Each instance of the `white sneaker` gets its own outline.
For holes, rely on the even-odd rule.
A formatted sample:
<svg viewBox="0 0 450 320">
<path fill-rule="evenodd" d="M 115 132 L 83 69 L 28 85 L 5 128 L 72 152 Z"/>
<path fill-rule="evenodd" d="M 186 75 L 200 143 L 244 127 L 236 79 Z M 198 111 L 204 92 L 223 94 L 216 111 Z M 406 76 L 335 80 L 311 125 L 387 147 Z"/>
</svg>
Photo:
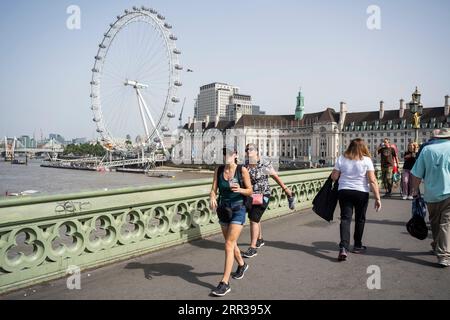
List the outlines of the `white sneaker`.
<svg viewBox="0 0 450 320">
<path fill-rule="evenodd" d="M 408 200 L 413 200 L 414 199 L 413 196 L 408 196 Z"/>
<path fill-rule="evenodd" d="M 438 258 L 438 264 L 442 267 L 449 267 L 450 265 L 450 260 L 447 258 Z"/>
<path fill-rule="evenodd" d="M 409 197 L 405 195 L 401 198 L 404 200 L 407 200 L 408 198 Z"/>
</svg>

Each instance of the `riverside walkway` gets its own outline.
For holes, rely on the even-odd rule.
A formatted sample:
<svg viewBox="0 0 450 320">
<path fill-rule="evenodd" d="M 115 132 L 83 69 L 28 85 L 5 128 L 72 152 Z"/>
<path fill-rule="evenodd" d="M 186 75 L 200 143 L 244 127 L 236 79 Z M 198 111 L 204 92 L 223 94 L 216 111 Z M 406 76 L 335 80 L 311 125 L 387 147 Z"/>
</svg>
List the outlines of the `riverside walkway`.
<svg viewBox="0 0 450 320">
<path fill-rule="evenodd" d="M 309 209 L 296 212 L 263 222 L 263 233 L 266 245 L 258 251 L 258 256 L 246 260 L 250 266 L 243 280 L 231 280 L 232 291 L 224 298 L 229 299 L 380 299 L 450 299 L 450 269 L 437 267 L 436 258 L 430 254 L 430 238 L 422 241 L 413 238 L 406 232 L 405 223 L 410 218 L 411 202 L 397 199 L 382 200 L 383 209 L 378 214 L 372 209 L 374 200 L 370 200 L 363 242 L 369 248 L 364 255 L 350 254 L 346 262 L 337 262 L 337 245 L 339 237 L 339 209 L 336 210 L 334 223 L 329 224 L 322 220 Z M 212 235 L 205 239 L 197 240 L 81 273 L 81 290 L 68 290 L 66 283 L 67 277 L 1 295 L 0 299 L 150 299 L 162 300 L 173 299 L 222 299 L 210 297 L 209 293 L 219 282 L 223 268 L 224 254 L 222 236 Z M 366 282 L 373 272 L 370 266 L 379 267 L 381 289 L 369 289 Z M 249 227 L 246 226 L 239 242 L 241 250 L 247 249 L 249 241 Z"/>
</svg>

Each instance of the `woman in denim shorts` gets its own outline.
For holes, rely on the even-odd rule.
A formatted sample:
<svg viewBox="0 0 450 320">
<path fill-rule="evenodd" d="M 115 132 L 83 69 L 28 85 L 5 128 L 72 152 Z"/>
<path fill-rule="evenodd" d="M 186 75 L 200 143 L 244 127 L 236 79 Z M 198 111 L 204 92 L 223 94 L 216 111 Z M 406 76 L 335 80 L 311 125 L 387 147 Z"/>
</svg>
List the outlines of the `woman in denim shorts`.
<svg viewBox="0 0 450 320">
<path fill-rule="evenodd" d="M 223 277 L 217 288 L 212 291 L 212 294 L 216 296 L 224 296 L 231 290 L 229 280 L 234 260 L 239 264 L 237 270 L 233 275 L 233 279 L 242 279 L 248 266 L 243 260 L 241 256 L 240 250 L 237 245 L 237 241 L 240 235 L 246 220 L 246 211 L 244 203 L 244 197 L 252 195 L 252 188 L 248 171 L 243 167 L 237 165 L 237 151 L 224 148 L 223 152 L 225 159 L 225 166 L 220 166 L 215 172 L 212 188 L 210 195 L 210 205 L 212 210 L 217 210 L 222 231 L 225 241 L 225 264 Z M 217 200 L 217 191 L 219 191 L 219 203 Z"/>
</svg>

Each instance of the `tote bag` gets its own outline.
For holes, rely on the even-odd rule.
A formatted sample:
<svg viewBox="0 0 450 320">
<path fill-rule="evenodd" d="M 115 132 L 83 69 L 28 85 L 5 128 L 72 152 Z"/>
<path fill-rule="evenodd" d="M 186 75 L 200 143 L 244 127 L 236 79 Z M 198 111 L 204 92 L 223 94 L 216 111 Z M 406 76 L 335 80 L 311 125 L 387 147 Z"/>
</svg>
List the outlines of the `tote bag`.
<svg viewBox="0 0 450 320">
<path fill-rule="evenodd" d="M 332 221 L 334 213 L 338 200 L 338 182 L 333 182 L 330 176 L 320 190 L 316 196 L 313 201 L 313 211 L 328 222 Z"/>
</svg>

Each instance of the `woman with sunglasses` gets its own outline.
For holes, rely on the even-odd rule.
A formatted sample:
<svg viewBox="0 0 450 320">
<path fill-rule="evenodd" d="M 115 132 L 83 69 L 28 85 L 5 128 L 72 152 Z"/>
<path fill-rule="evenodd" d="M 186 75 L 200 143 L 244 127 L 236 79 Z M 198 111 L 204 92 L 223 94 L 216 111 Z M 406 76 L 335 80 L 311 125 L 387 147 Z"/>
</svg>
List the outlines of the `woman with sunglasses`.
<svg viewBox="0 0 450 320">
<path fill-rule="evenodd" d="M 237 271 L 233 274 L 232 278 L 238 280 L 243 278 L 248 266 L 242 258 L 237 243 L 246 219 L 246 210 L 244 202 L 246 196 L 251 196 L 252 190 L 249 174 L 246 168 L 237 165 L 237 153 L 235 150 L 224 148 L 223 153 L 225 160 L 225 165 L 219 166 L 215 171 L 212 188 L 210 195 L 210 208 L 217 211 L 225 242 L 225 260 L 224 273 L 222 279 L 216 289 L 212 290 L 212 295 L 219 296 L 225 296 L 231 289 L 229 281 L 234 260 L 238 263 Z M 219 194 L 219 203 L 216 199 Z"/>
<path fill-rule="evenodd" d="M 269 179 L 269 175 L 279 184 L 288 197 L 289 207 L 291 210 L 295 209 L 295 199 L 291 190 L 287 188 L 281 180 L 270 162 L 261 160 L 257 146 L 251 143 L 246 146 L 246 164 L 245 166 L 248 170 L 253 189 L 253 197 L 259 200 L 255 200 L 251 210 L 249 211 L 248 215 L 250 222 L 251 244 L 247 251 L 243 253 L 243 256 L 247 258 L 251 258 L 257 255 L 257 250 L 266 244 L 265 243 L 262 236 L 261 219 L 268 206 L 271 194 Z M 256 205 L 255 202 L 261 203 Z"/>
</svg>

